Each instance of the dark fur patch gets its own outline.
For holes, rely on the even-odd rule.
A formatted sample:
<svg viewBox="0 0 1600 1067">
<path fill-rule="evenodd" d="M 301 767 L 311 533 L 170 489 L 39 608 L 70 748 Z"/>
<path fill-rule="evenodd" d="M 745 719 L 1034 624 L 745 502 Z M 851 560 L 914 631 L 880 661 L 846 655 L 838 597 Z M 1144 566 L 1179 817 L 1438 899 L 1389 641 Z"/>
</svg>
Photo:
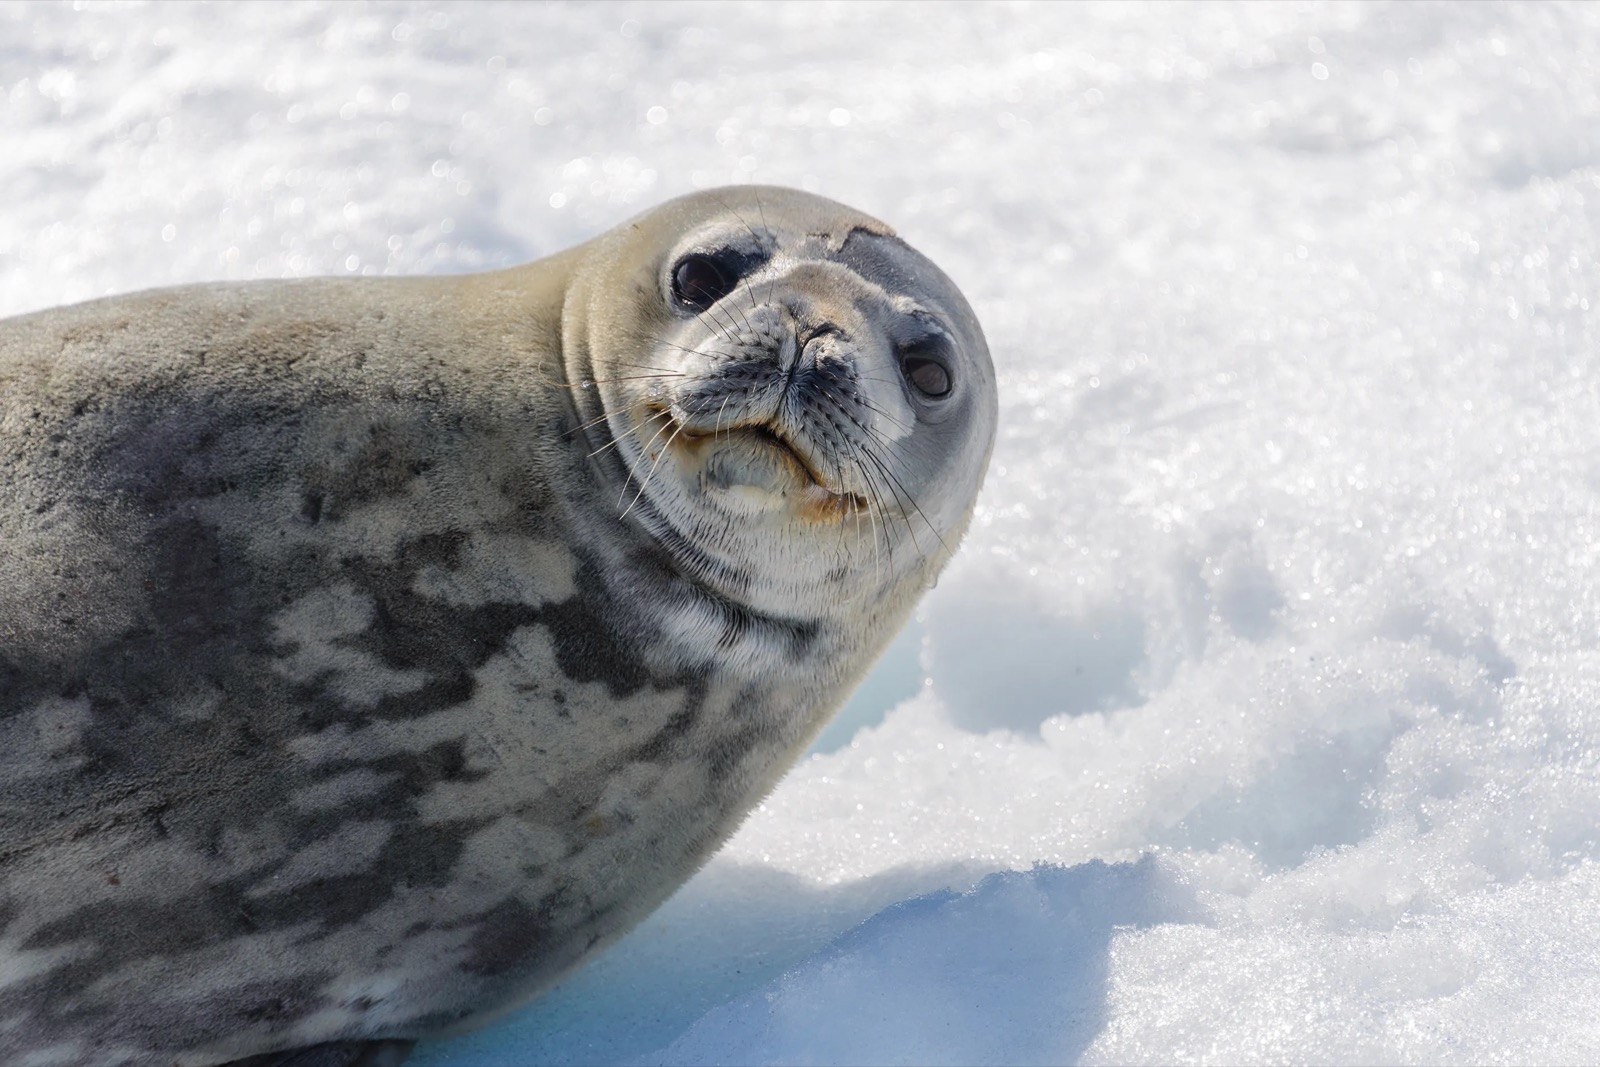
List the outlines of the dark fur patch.
<svg viewBox="0 0 1600 1067">
<path fill-rule="evenodd" d="M 304 500 L 317 502 L 312 507 L 319 520 L 324 514 L 331 519 L 342 518 L 354 505 L 401 494 L 410 482 L 431 468 L 421 427 L 395 420 L 371 423 L 348 444 L 345 452 L 311 466 L 303 472 Z"/>
<path fill-rule="evenodd" d="M 216 527 L 190 518 L 170 523 L 151 538 L 153 588 L 150 597 L 155 622 L 171 636 L 186 640 L 226 640 L 237 625 L 231 603 L 229 572 L 223 561 L 223 550 Z"/>
<path fill-rule="evenodd" d="M 69 994 L 86 988 L 114 965 L 136 960 L 169 957 L 214 943 L 219 929 L 238 929 L 235 895 L 223 886 L 185 900 L 183 907 L 158 907 L 136 902 L 107 902 L 83 908 L 40 929 L 24 944 L 24 948 L 47 948 L 83 940 L 96 946 L 95 954 L 52 970 L 47 984 L 27 983 L 9 990 L 4 1002 L 9 1010 L 21 1006 L 14 1001 L 19 992 L 31 1009 L 58 1020 L 64 1032 L 79 1029 L 93 1019 L 93 1030 L 109 1042 L 132 1039 L 158 1047 L 178 1048 L 236 1027 L 226 1022 L 230 1015 L 241 1024 L 281 1018 L 292 1019 L 321 1005 L 312 992 L 321 981 L 319 974 L 304 974 L 291 981 L 256 984 L 260 987 L 218 993 L 210 1006 L 190 1005 L 181 1010 L 139 1011 Z M 159 987 L 148 991 L 152 1001 L 161 998 Z"/>
<path fill-rule="evenodd" d="M 558 662 L 566 677 L 581 683 L 602 682 L 613 697 L 630 696 L 650 684 L 671 684 L 675 679 L 653 679 L 645 672 L 640 657 L 631 650 L 631 641 L 641 636 L 621 630 L 620 623 L 628 615 L 621 605 L 616 604 L 595 566 L 587 564 L 580 566 L 577 576 L 577 595 L 563 602 L 544 606 L 538 616 L 550 629 Z"/>
<path fill-rule="evenodd" d="M 522 968 L 538 958 L 541 945 L 548 940 L 552 928 L 556 899 L 548 898 L 535 909 L 514 898 L 502 902 L 474 921 L 476 929 L 468 945 L 470 956 L 464 969 L 470 973 L 485 977 L 493 977 Z"/>
<path fill-rule="evenodd" d="M 342 1041 L 325 1043 L 252 1056 L 225 1064 L 220 1067 L 398 1067 L 407 1059 L 415 1044 L 414 1040 L 383 1040 L 371 1041 Z"/>
</svg>

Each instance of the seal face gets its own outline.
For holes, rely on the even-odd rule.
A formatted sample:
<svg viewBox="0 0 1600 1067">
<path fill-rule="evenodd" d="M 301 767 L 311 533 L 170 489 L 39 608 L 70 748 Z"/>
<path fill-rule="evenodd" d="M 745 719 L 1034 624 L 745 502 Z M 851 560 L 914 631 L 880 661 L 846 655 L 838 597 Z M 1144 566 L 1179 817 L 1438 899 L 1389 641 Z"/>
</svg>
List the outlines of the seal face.
<svg viewBox="0 0 1600 1067">
<path fill-rule="evenodd" d="M 581 415 L 600 432 L 593 448 L 616 451 L 616 477 L 630 489 L 619 502 L 710 592 L 757 615 L 802 619 L 879 600 L 907 582 L 929 581 L 964 528 L 994 433 L 994 378 L 976 321 L 952 283 L 881 224 L 816 198 L 727 191 L 689 201 L 719 206 L 705 219 L 670 209 L 610 236 L 618 251 L 600 262 L 627 266 L 594 280 L 601 294 L 632 293 L 631 324 L 566 347 L 568 373 L 594 390 L 579 393 Z"/>
<path fill-rule="evenodd" d="M 417 1037 L 479 1022 L 530 997 L 644 917 L 703 862 L 825 723 L 941 569 L 966 526 L 996 432 L 994 376 L 978 323 L 950 280 L 879 222 L 819 197 L 773 188 L 730 188 L 673 200 L 580 247 L 522 268 L 458 278 L 316 281 L 197 287 L 115 298 L 0 322 L 0 1059 L 42 1063 L 210 1064 L 293 1049 L 390 1051 Z"/>
</svg>

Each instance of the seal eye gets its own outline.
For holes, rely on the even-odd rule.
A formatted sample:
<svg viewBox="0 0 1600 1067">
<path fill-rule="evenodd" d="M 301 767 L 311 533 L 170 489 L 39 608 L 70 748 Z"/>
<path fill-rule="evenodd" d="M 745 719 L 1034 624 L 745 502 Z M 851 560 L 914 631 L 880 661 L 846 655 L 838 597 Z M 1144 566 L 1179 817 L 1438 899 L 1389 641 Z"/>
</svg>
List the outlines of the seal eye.
<svg viewBox="0 0 1600 1067">
<path fill-rule="evenodd" d="M 912 386 L 925 397 L 931 399 L 942 399 L 950 394 L 952 387 L 951 377 L 948 369 L 942 362 L 923 351 L 913 350 L 902 355 L 901 364 L 903 373 Z"/>
<path fill-rule="evenodd" d="M 690 254 L 680 261 L 674 269 L 672 282 L 673 296 L 679 303 L 696 311 L 705 311 L 732 291 L 736 280 L 713 257 L 702 254 Z"/>
</svg>

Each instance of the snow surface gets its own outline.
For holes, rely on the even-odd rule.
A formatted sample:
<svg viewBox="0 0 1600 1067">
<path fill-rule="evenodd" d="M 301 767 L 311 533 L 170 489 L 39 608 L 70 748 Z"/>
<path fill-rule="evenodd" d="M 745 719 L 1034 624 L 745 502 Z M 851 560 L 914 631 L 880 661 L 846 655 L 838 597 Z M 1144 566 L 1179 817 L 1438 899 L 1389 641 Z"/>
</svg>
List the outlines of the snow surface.
<svg viewBox="0 0 1600 1067">
<path fill-rule="evenodd" d="M 703 185 L 756 180 L 812 188 L 886 218 L 961 283 L 988 331 L 1002 382 L 1002 434 L 971 536 L 919 616 L 838 722 L 705 870 L 634 934 L 548 996 L 483 1032 L 420 1047 L 418 1067 L 533 1062 L 1593 1062 L 1600 1058 L 1600 406 L 1594 303 L 1600 291 L 1600 4 L 681 6 L 0 6 L 0 313 L 188 280 L 351 272 L 416 273 L 509 264 L 562 248 L 666 197 Z"/>
</svg>

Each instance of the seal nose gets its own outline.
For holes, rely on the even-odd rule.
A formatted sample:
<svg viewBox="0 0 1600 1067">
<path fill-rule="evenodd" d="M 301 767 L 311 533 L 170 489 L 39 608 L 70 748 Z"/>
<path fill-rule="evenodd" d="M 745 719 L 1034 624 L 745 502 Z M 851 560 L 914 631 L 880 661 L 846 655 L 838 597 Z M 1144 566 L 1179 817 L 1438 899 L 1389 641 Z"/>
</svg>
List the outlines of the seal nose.
<svg viewBox="0 0 1600 1067">
<path fill-rule="evenodd" d="M 783 275 L 781 282 L 792 290 L 773 303 L 783 320 L 793 330 L 794 348 L 790 357 L 809 367 L 826 358 L 841 355 L 858 336 L 870 331 L 869 323 L 863 320 L 858 302 L 871 296 L 861 278 L 847 267 L 833 263 L 806 263 L 798 265 Z M 792 368 L 786 358 L 781 364 L 786 372 Z"/>
<path fill-rule="evenodd" d="M 830 322 L 825 322 L 800 332 L 797 339 L 798 355 L 793 368 L 786 368 L 792 376 L 796 370 L 805 370 L 813 368 L 826 357 L 839 358 L 843 342 L 847 340 L 842 329 Z"/>
<path fill-rule="evenodd" d="M 829 388 L 835 393 L 852 385 L 854 377 L 855 348 L 846 332 L 832 322 L 825 322 L 802 331 L 797 331 L 796 346 L 797 355 L 783 371 L 781 395 L 785 404 L 803 404 L 807 394 L 821 388 Z"/>
</svg>

